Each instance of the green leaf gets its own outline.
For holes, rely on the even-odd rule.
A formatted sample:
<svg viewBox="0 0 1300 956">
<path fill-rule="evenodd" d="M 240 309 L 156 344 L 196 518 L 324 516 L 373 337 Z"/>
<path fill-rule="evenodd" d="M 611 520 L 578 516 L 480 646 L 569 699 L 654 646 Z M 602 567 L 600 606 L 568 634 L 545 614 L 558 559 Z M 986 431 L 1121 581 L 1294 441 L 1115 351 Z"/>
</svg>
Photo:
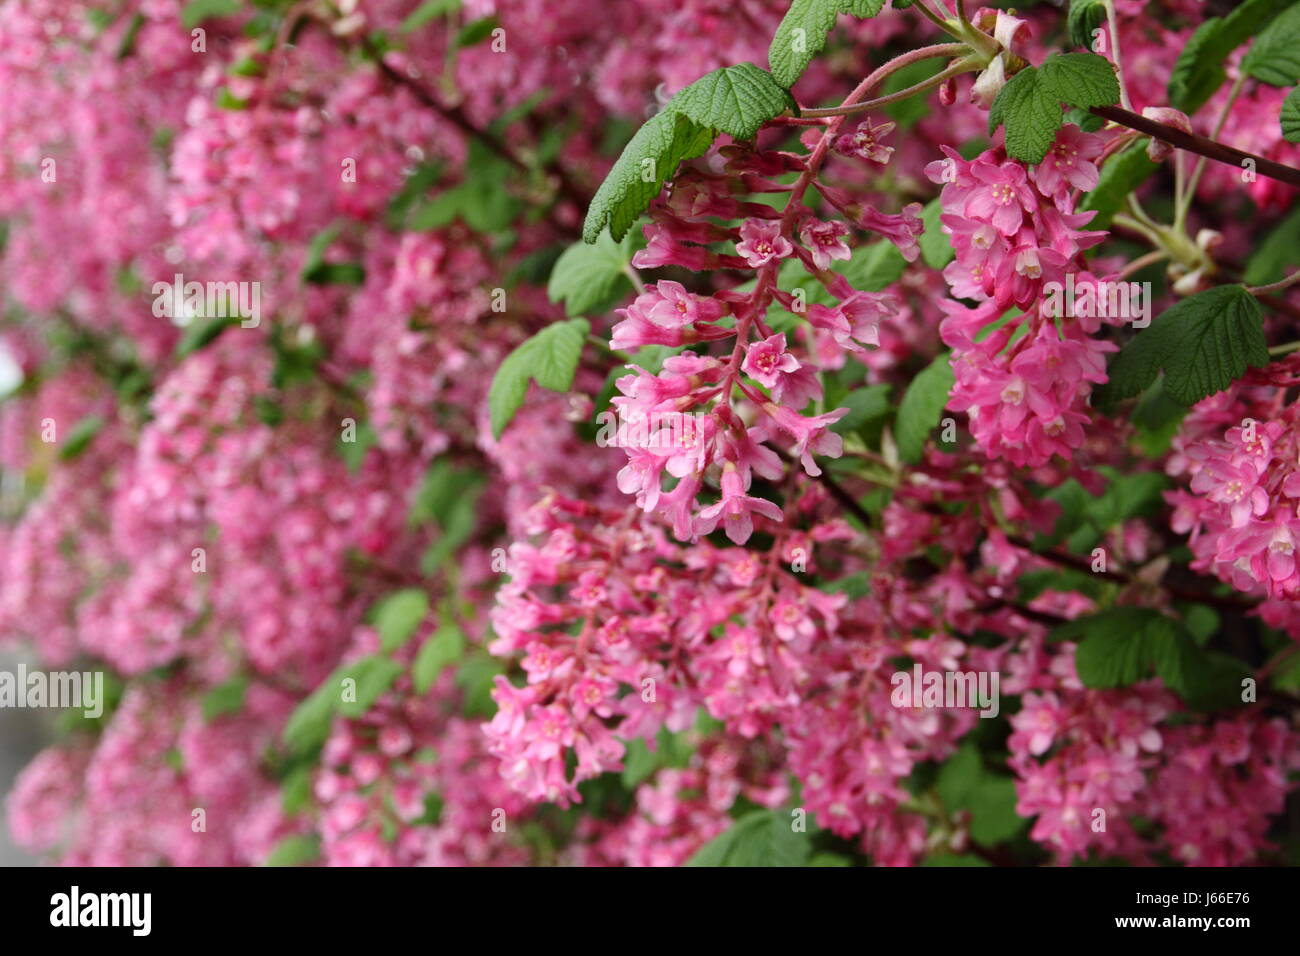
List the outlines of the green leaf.
<svg viewBox="0 0 1300 956">
<path fill-rule="evenodd" d="M 147 20 L 141 13 L 137 12 L 133 16 L 120 39 L 116 53 L 116 59 L 123 60 L 131 56 L 134 52 L 139 33 Z"/>
<path fill-rule="evenodd" d="M 1080 52 L 1052 55 L 1039 67 L 1041 82 L 1062 101 L 1074 107 L 1085 109 L 1092 107 L 1112 105 L 1120 100 L 1120 92 L 1118 82 L 1112 64 L 1105 57 L 1092 53 Z"/>
<path fill-rule="evenodd" d="M 901 459 L 909 463 L 920 462 L 926 441 L 939 422 L 955 380 L 947 353 L 943 353 L 913 379 L 902 398 L 896 420 L 895 435 Z"/>
<path fill-rule="evenodd" d="M 698 850 L 686 863 L 689 867 L 799 867 L 804 865 L 811 853 L 811 843 L 808 833 L 794 833 L 792 826 L 794 817 L 779 810 L 761 810 L 752 812 L 733 823 L 728 829 Z"/>
<path fill-rule="evenodd" d="M 718 69 L 680 91 L 664 109 L 644 124 L 632 138 L 597 191 L 588 210 L 583 229 L 584 242 L 593 243 L 607 224 L 615 241 L 619 243 L 682 162 L 705 153 L 720 130 L 740 140 L 752 137 L 763 123 L 794 105 L 792 97 L 765 71 L 750 63 Z"/>
<path fill-rule="evenodd" d="M 213 688 L 204 695 L 201 706 L 204 720 L 210 722 L 221 716 L 238 712 L 243 709 L 248 683 L 247 677 L 237 676 Z"/>
<path fill-rule="evenodd" d="M 1073 46 L 1091 49 L 1093 33 L 1106 19 L 1106 9 L 1103 0 L 1071 0 L 1067 18 L 1068 32 Z"/>
<path fill-rule="evenodd" d="M 1227 79 L 1223 64 L 1232 51 L 1252 37 L 1260 34 L 1269 22 L 1297 0 L 1246 0 L 1225 17 L 1207 19 L 1195 31 L 1176 62 L 1169 81 L 1169 101 L 1172 106 L 1190 115 L 1200 109 Z"/>
<path fill-rule="evenodd" d="M 181 15 L 181 23 L 186 31 L 192 30 L 206 20 L 210 18 L 217 18 L 230 17 L 240 13 L 242 7 L 239 0 L 191 0 L 183 9 Z"/>
<path fill-rule="evenodd" d="M 1280 122 L 1283 138 L 1288 142 L 1295 143 L 1300 142 L 1300 87 L 1296 87 L 1288 94 L 1283 103 L 1280 116 Z"/>
<path fill-rule="evenodd" d="M 922 219 L 925 229 L 918 241 L 923 261 L 932 269 L 943 269 L 955 256 L 949 236 L 943 232 L 940 217 L 943 211 L 940 201 L 937 197 L 926 205 L 922 213 Z"/>
<path fill-rule="evenodd" d="M 338 673 L 333 692 L 341 697 L 337 709 L 346 717 L 357 718 L 365 715 L 382 694 L 386 692 L 403 670 L 402 664 L 381 655 L 371 655 L 344 667 Z M 351 679 L 355 681 L 355 700 L 342 700 L 341 681 Z"/>
<path fill-rule="evenodd" d="M 456 12 L 461 8 L 461 0 L 426 0 L 405 19 L 398 28 L 400 33 L 410 33 L 431 22 L 437 17 Z"/>
<path fill-rule="evenodd" d="M 808 867 L 852 867 L 853 863 L 850 859 L 838 854 L 827 852 L 815 853 L 804 865 Z"/>
<path fill-rule="evenodd" d="M 71 460 L 82 454 L 105 425 L 105 419 L 98 415 L 92 415 L 81 419 L 71 428 L 59 452 L 59 459 L 63 461 Z"/>
<path fill-rule="evenodd" d="M 908 264 L 893 242 L 882 240 L 855 248 L 848 260 L 841 260 L 835 263 L 836 270 L 848 279 L 853 288 L 863 291 L 879 292 L 900 279 Z"/>
<path fill-rule="evenodd" d="M 670 108 L 679 111 L 701 127 L 719 130 L 738 140 L 747 140 L 753 137 L 765 122 L 797 105 L 788 91 L 776 82 L 771 74 L 751 63 L 742 63 L 713 71 L 682 90 L 671 101 Z"/>
<path fill-rule="evenodd" d="M 973 743 L 967 742 L 941 766 L 935 787 L 946 811 L 969 810 L 971 814 L 971 836 L 981 845 L 990 846 L 1012 839 L 1026 826 L 1027 821 L 1015 812 L 1016 796 L 1013 779 L 985 769 L 979 751 Z"/>
<path fill-rule="evenodd" d="M 1164 387 L 1169 397 L 1187 407 L 1224 389 L 1246 372 L 1247 367 L 1262 367 L 1270 361 L 1262 327 L 1262 312 L 1256 299 L 1241 285 L 1218 286 L 1180 301 L 1155 319 L 1150 327 L 1140 332 L 1115 358 L 1108 369 L 1109 380 L 1101 400 L 1108 402 L 1131 397 L 1148 387 L 1162 368 L 1165 374 Z"/>
<path fill-rule="evenodd" d="M 571 388 L 589 326 L 585 319 L 576 318 L 550 325 L 520 345 L 502 363 L 493 379 L 489 392 L 489 406 L 494 437 L 499 438 L 523 402 L 530 380 L 551 391 L 564 392 Z"/>
<path fill-rule="evenodd" d="M 850 13 L 860 18 L 874 17 L 883 6 L 883 0 L 794 0 L 777 29 L 769 48 L 768 61 L 773 75 L 782 86 L 788 88 L 794 85 L 809 64 L 824 47 L 829 33 L 840 13 Z"/>
<path fill-rule="evenodd" d="M 487 39 L 499 25 L 497 18 L 493 16 L 487 16 L 474 21 L 462 28 L 455 38 L 454 46 L 458 48 L 465 48 L 477 45 Z"/>
<path fill-rule="evenodd" d="M 503 673 L 503 667 L 499 659 L 482 652 L 469 655 L 457 668 L 456 683 L 462 690 L 464 694 L 463 712 L 465 716 L 476 717 L 491 717 L 497 708 L 490 694 L 495 684 L 495 678 Z"/>
<path fill-rule="evenodd" d="M 607 233 L 602 232 L 594 245 L 581 242 L 569 246 L 556 262 L 547 284 L 547 294 L 551 301 L 564 304 L 568 315 L 577 316 L 606 312 L 620 301 L 632 287 L 627 273 L 636 247 L 635 234 L 630 234 L 617 244 Z"/>
<path fill-rule="evenodd" d="M 459 661 L 463 656 L 465 648 L 465 640 L 460 628 L 453 623 L 444 623 L 433 636 L 422 645 L 413 665 L 413 682 L 417 693 L 424 694 L 429 690 L 445 667 Z"/>
<path fill-rule="evenodd" d="M 834 407 L 847 407 L 850 412 L 831 426 L 831 430 L 839 434 L 844 434 L 856 431 L 868 422 L 885 416 L 890 408 L 888 396 L 892 386 L 886 384 L 877 384 L 859 388 L 835 399 Z"/>
<path fill-rule="evenodd" d="M 272 849 L 265 862 L 264 866 L 273 867 L 299 866 L 315 862 L 320 856 L 320 837 L 314 834 L 307 835 L 293 835 L 285 837 Z"/>
<path fill-rule="evenodd" d="M 392 593 L 381 599 L 372 610 L 374 625 L 379 634 L 382 651 L 389 653 L 401 647 L 413 636 L 428 612 L 429 603 L 427 594 L 421 589 L 407 588 Z"/>
<path fill-rule="evenodd" d="M 1292 266 L 1300 264 L 1300 205 L 1291 212 L 1257 244 L 1247 264 L 1242 282 L 1249 286 L 1270 284 L 1283 278 Z"/>
<path fill-rule="evenodd" d="M 1300 6 L 1292 6 L 1274 19 L 1252 44 L 1242 62 L 1242 69 L 1246 74 L 1271 85 L 1279 87 L 1291 86 L 1300 81 Z"/>
<path fill-rule="evenodd" d="M 628 144 L 599 188 L 588 209 L 583 228 L 583 240 L 593 244 L 607 223 L 615 241 L 620 241 L 661 190 L 665 181 L 674 174 L 681 162 L 702 155 L 709 147 L 716 135 L 712 129 L 702 128 L 670 105 L 644 124 Z"/>
<path fill-rule="evenodd" d="M 1058 94 L 1044 81 L 1039 71 L 1033 67 L 1026 67 L 1010 79 L 998 94 L 989 112 L 989 134 L 993 134 L 999 125 L 1006 125 L 1005 143 L 1008 154 L 1033 165 L 1041 162 L 1053 143 L 1062 121 L 1063 112 Z"/>
<path fill-rule="evenodd" d="M 1103 229 L 1108 227 L 1115 214 L 1121 211 L 1128 196 L 1152 174 L 1159 166 L 1147 156 L 1145 142 L 1139 142 L 1130 146 L 1106 162 L 1101 169 L 1097 186 L 1085 196 L 1080 211 L 1096 210 L 1097 214 L 1087 226 L 1091 229 Z"/>
<path fill-rule="evenodd" d="M 286 745 L 295 752 L 302 753 L 320 746 L 328 736 L 339 695 L 338 686 L 331 675 L 295 708 L 285 726 L 282 737 Z"/>
</svg>

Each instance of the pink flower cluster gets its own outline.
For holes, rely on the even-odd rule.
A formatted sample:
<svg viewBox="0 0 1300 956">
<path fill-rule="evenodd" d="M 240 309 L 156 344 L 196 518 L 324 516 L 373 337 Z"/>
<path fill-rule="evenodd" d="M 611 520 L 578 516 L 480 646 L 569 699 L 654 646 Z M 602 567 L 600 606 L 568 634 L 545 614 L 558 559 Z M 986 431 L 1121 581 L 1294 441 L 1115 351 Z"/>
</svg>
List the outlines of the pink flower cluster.
<svg viewBox="0 0 1300 956">
<path fill-rule="evenodd" d="M 1102 241 L 1106 233 L 1084 230 L 1093 214 L 1074 212 L 1073 190 L 1090 190 L 1098 180 L 1094 161 L 1102 149 L 1101 138 L 1066 124 L 1043 162 L 1031 170 L 995 148 L 968 162 L 946 146 L 946 158 L 926 167 L 932 181 L 943 184 L 941 220 L 957 256 L 943 271 L 955 298 L 976 300 L 974 307 L 953 300 L 942 304 L 947 316 L 940 327 L 944 342 L 951 347 L 955 382 L 949 408 L 967 413 L 974 438 L 990 457 L 1002 457 L 1019 466 L 1039 466 L 1056 454 L 1067 458 L 1082 444 L 1089 419 L 1085 403 L 1093 385 L 1106 382 L 1104 355 L 1116 346 L 1092 337 L 1104 321 L 1091 310 L 1053 309 L 1047 287 L 1052 282 L 1058 294 L 1071 274 L 1079 285 L 1097 282 L 1084 268 L 1080 252 Z"/>
</svg>

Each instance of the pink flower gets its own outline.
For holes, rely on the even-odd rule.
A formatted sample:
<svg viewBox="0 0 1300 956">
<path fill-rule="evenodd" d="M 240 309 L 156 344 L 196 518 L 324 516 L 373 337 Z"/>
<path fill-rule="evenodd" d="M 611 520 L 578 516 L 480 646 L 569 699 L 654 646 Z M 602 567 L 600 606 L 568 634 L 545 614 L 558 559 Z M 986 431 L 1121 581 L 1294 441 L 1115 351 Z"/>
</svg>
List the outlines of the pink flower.
<svg viewBox="0 0 1300 956">
<path fill-rule="evenodd" d="M 800 366 L 798 360 L 786 350 L 786 342 L 784 333 L 777 333 L 764 340 L 751 343 L 748 347 L 745 359 L 741 367 L 744 372 L 769 389 L 774 388 L 784 375 L 796 371 Z"/>
<path fill-rule="evenodd" d="M 808 219 L 802 226 L 800 235 L 803 243 L 811 253 L 815 266 L 820 270 L 828 269 L 833 260 L 846 260 L 850 258 L 851 252 L 842 237 L 848 235 L 849 227 L 840 220 L 823 221 Z"/>
<path fill-rule="evenodd" d="M 1053 196 L 1070 187 L 1086 192 L 1096 187 L 1098 180 L 1098 170 L 1093 160 L 1099 156 L 1104 146 L 1100 137 L 1082 131 L 1074 124 L 1065 124 L 1059 131 L 1055 142 L 1042 161 L 1034 169 L 1034 180 L 1040 191 L 1049 196 Z"/>
<path fill-rule="evenodd" d="M 740 226 L 741 242 L 737 243 L 736 250 L 752 268 L 757 268 L 777 260 L 787 257 L 793 253 L 793 245 L 781 233 L 781 228 L 779 222 L 747 218 Z"/>
<path fill-rule="evenodd" d="M 726 536 L 735 544 L 743 545 L 753 533 L 752 514 L 756 513 L 773 521 L 783 521 L 783 513 L 777 505 L 764 499 L 744 495 L 744 484 L 741 475 L 730 462 L 724 466 L 721 482 L 722 496 L 720 501 L 701 510 L 697 519 L 695 530 L 697 534 L 707 534 L 713 531 L 720 520 L 724 520 Z"/>
<path fill-rule="evenodd" d="M 889 162 L 894 151 L 893 147 L 884 146 L 881 141 L 894 130 L 896 123 L 886 122 L 874 126 L 869 119 L 860 124 L 852 134 L 842 134 L 834 140 L 834 149 L 844 155 L 883 165 Z"/>
</svg>

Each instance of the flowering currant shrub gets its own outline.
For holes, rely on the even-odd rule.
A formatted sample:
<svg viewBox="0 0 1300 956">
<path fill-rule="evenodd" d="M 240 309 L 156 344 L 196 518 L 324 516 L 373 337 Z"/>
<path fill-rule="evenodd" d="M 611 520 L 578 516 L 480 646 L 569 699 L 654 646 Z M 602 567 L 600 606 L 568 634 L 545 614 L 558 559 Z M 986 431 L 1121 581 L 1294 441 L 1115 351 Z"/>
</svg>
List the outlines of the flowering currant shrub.
<svg viewBox="0 0 1300 956">
<path fill-rule="evenodd" d="M 98 699 L 57 700 L 0 671 L 0 706 L 60 706 L 49 743 L 12 784 L 5 803 L 9 833 L 32 856 L 88 865 L 1241 865 L 1297 862 L 1300 755 L 1300 1 L 1076 0 L 991 8 L 957 0 L 0 0 L 0 636 L 34 676 Z"/>
</svg>

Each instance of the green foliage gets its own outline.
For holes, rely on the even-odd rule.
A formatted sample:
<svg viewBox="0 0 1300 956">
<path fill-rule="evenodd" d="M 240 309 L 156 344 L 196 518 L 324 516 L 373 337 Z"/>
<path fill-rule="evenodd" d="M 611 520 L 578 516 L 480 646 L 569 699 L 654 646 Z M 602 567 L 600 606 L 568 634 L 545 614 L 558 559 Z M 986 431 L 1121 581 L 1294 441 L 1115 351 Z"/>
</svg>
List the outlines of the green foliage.
<svg viewBox="0 0 1300 956">
<path fill-rule="evenodd" d="M 998 94 L 989 113 L 989 135 L 1000 125 L 1006 125 L 1006 149 L 1010 155 L 1032 164 L 1041 162 L 1050 148 L 1063 121 L 1062 102 L 1081 109 L 1112 104 L 1119 101 L 1119 86 L 1112 66 L 1106 58 L 1090 53 L 1069 53 L 1050 56 L 1040 68 L 1026 67 L 1012 77 Z"/>
<path fill-rule="evenodd" d="M 765 71 L 749 63 L 718 69 L 680 91 L 666 107 L 643 125 L 630 141 L 593 198 L 583 226 L 583 241 L 593 244 L 607 224 L 615 242 L 619 242 L 682 162 L 705 153 L 720 131 L 740 140 L 752 137 L 763 123 L 795 105 L 792 97 Z"/>
<path fill-rule="evenodd" d="M 283 838 L 272 850 L 263 865 L 270 867 L 279 867 L 300 866 L 315 862 L 320 856 L 320 837 L 314 834 L 307 835 L 293 835 Z"/>
<path fill-rule="evenodd" d="M 239 675 L 209 690 L 203 697 L 201 706 L 204 720 L 210 722 L 224 715 L 237 713 L 243 709 L 249 681 L 247 677 Z"/>
<path fill-rule="evenodd" d="M 337 284 L 361 285 L 364 281 L 365 273 L 363 265 L 356 262 L 326 262 L 324 257 L 326 252 L 341 231 L 341 224 L 335 222 L 315 235 L 308 246 L 301 274 L 303 282 L 316 285 Z"/>
<path fill-rule="evenodd" d="M 241 13 L 242 6 L 239 0 L 190 0 L 183 9 L 181 13 L 181 23 L 185 30 L 190 31 L 207 19 L 231 17 Z"/>
<path fill-rule="evenodd" d="M 1070 0 L 1067 23 L 1071 45 L 1091 49 L 1093 33 L 1106 19 L 1106 10 L 1104 0 Z"/>
<path fill-rule="evenodd" d="M 585 319 L 575 318 L 567 321 L 553 323 L 521 344 L 504 360 L 495 375 L 489 390 L 489 406 L 494 437 L 499 438 L 522 404 L 530 381 L 536 381 L 539 386 L 558 392 L 566 392 L 571 388 L 586 336 L 590 327 Z"/>
<path fill-rule="evenodd" d="M 363 716 L 403 670 L 399 663 L 381 655 L 372 655 L 340 666 L 305 699 L 296 708 L 286 724 L 282 737 L 287 747 L 294 753 L 306 753 L 320 746 L 328 736 L 331 723 L 336 713 L 352 719 Z M 344 680 L 355 681 L 355 700 L 344 700 Z"/>
<path fill-rule="evenodd" d="M 465 638 L 459 627 L 453 622 L 449 621 L 440 626 L 436 633 L 421 646 L 413 665 L 413 682 L 417 693 L 424 694 L 430 689 L 441 673 L 446 667 L 461 660 L 465 650 Z"/>
<path fill-rule="evenodd" d="M 555 263 L 547 285 L 547 292 L 551 302 L 564 303 L 568 316 L 581 316 L 606 312 L 624 298 L 632 287 L 629 276 L 630 262 L 637 248 L 636 235 L 630 232 L 621 242 L 616 243 L 610 235 L 602 232 L 594 244 L 579 242 L 567 248 Z"/>
<path fill-rule="evenodd" d="M 1236 48 L 1262 31 L 1268 23 L 1293 4 L 1296 0 L 1246 0 L 1225 17 L 1206 19 L 1192 36 L 1176 62 L 1170 78 L 1168 90 L 1170 105 L 1190 115 L 1200 109 L 1227 79 L 1223 63 Z"/>
<path fill-rule="evenodd" d="M 808 834 L 793 832 L 791 813 L 776 810 L 759 810 L 750 813 L 736 821 L 724 832 L 699 849 L 685 865 L 693 867 L 799 867 L 805 865 L 811 853 L 811 842 Z"/>
<path fill-rule="evenodd" d="M 459 219 L 476 231 L 491 234 L 505 233 L 524 212 L 524 205 L 502 185 L 518 180 L 520 173 L 504 159 L 477 138 L 469 140 L 469 150 L 462 181 L 457 185 L 441 189 L 436 195 L 422 199 L 414 205 L 409 218 L 408 228 L 417 231 L 440 229 Z"/>
<path fill-rule="evenodd" d="M 1239 702 L 1240 679 L 1245 673 L 1238 664 L 1225 657 L 1208 653 L 1200 647 L 1183 624 L 1151 608 L 1118 606 L 1069 622 L 1053 630 L 1050 640 L 1076 640 L 1075 665 L 1080 681 L 1089 688 L 1109 689 L 1126 687 L 1150 677 L 1153 670 L 1167 687 L 1196 709 L 1215 709 Z"/>
<path fill-rule="evenodd" d="M 59 452 L 59 460 L 68 461 L 74 459 L 82 454 L 102 429 L 106 423 L 103 417 L 98 415 L 90 415 L 80 420 L 74 424 L 63 442 Z"/>
<path fill-rule="evenodd" d="M 918 240 L 922 258 L 925 264 L 932 269 L 943 269 L 955 256 L 955 252 L 947 235 L 943 232 L 940 217 L 943 211 L 940 201 L 937 197 L 924 207 L 922 218 L 925 230 Z"/>
<path fill-rule="evenodd" d="M 1288 267 L 1300 263 L 1300 206 L 1291 212 L 1257 245 L 1246 266 L 1243 282 L 1247 285 L 1264 285 L 1280 280 L 1288 271 Z"/>
<path fill-rule="evenodd" d="M 860 18 L 874 17 L 883 8 L 884 0 L 793 0 L 785 16 L 779 25 L 769 48 L 768 61 L 776 81 L 786 88 L 792 87 L 810 63 L 824 47 L 829 33 L 840 14 L 851 14 Z"/>
<path fill-rule="evenodd" d="M 682 90 L 673 99 L 668 107 L 683 114 L 702 128 L 710 128 L 727 134 L 738 141 L 752 138 L 766 121 L 796 105 L 789 92 L 774 81 L 772 74 L 750 63 L 742 63 L 713 71 Z"/>
<path fill-rule="evenodd" d="M 1242 61 L 1242 70 L 1248 75 L 1263 82 L 1279 87 L 1291 86 L 1300 81 L 1300 6 L 1291 6 L 1275 18 L 1254 41 Z"/>
<path fill-rule="evenodd" d="M 429 607 L 428 596 L 424 591 L 416 588 L 406 588 L 391 593 L 380 599 L 371 611 L 373 624 L 379 635 L 382 650 L 388 654 L 403 646 L 416 632 L 420 624 L 427 615 Z"/>
<path fill-rule="evenodd" d="M 1017 815 L 1014 783 L 1011 777 L 990 771 L 984 767 L 978 747 L 967 741 L 941 768 L 935 785 L 947 813 L 965 809 L 971 813 L 970 834 L 979 845 L 990 846 L 1012 839 L 1026 827 L 1027 821 Z"/>
<path fill-rule="evenodd" d="M 399 28 L 400 33 L 410 33 L 431 22 L 438 17 L 459 11 L 461 4 L 461 0 L 426 0 L 403 21 Z"/>
<path fill-rule="evenodd" d="M 1246 372 L 1247 367 L 1263 367 L 1269 360 L 1262 324 L 1262 312 L 1256 299 L 1241 285 L 1219 286 L 1180 301 L 1155 319 L 1150 327 L 1140 332 L 1109 365 L 1109 382 L 1101 391 L 1100 401 L 1106 403 L 1132 397 L 1151 385 L 1159 371 L 1164 370 L 1164 389 L 1171 399 L 1189 407 L 1202 399 L 1223 390 Z"/>
<path fill-rule="evenodd" d="M 1101 168 L 1097 186 L 1085 196 L 1080 211 L 1096 210 L 1097 214 L 1089 224 L 1088 229 L 1102 229 L 1109 226 L 1115 214 L 1121 211 L 1128 196 L 1150 176 L 1159 166 L 1147 156 L 1145 143 L 1141 141 L 1130 146 L 1106 162 Z"/>
<path fill-rule="evenodd" d="M 1288 142 L 1295 143 L 1300 142 L 1300 86 L 1290 92 L 1284 100 L 1280 115 L 1280 122 L 1283 138 Z"/>
<path fill-rule="evenodd" d="M 946 351 L 934 359 L 930 365 L 916 376 L 909 385 L 900 403 L 896 420 L 895 437 L 902 460 L 909 463 L 920 462 L 926 441 L 939 422 L 955 380 Z"/>
</svg>

